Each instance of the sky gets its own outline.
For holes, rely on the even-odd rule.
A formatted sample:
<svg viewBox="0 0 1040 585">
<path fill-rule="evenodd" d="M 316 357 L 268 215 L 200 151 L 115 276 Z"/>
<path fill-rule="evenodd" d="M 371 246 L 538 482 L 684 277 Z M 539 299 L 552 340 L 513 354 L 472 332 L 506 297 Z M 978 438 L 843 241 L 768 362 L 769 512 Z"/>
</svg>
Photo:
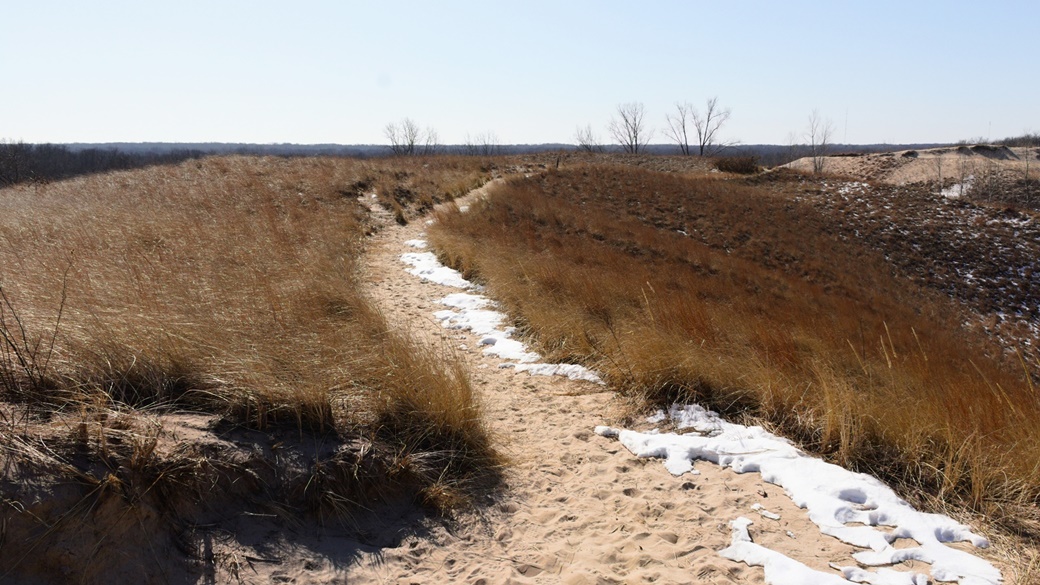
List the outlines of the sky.
<svg viewBox="0 0 1040 585">
<path fill-rule="evenodd" d="M 0 0 L 0 139 L 33 142 L 201 142 L 386 144 L 385 125 L 407 118 L 436 131 L 441 143 L 456 144 L 489 132 L 502 144 L 574 143 L 576 129 L 589 124 L 604 144 L 610 142 L 606 128 L 620 103 L 643 103 L 654 143 L 666 143 L 666 116 L 680 101 L 702 106 L 712 96 L 732 113 L 719 138 L 745 144 L 802 142 L 811 111 L 832 122 L 834 142 L 863 144 L 945 142 L 977 138 L 995 139 L 1040 131 L 1040 79 L 1035 42 L 1040 1 L 1003 1 L 658 1 L 568 0 L 480 1 L 292 1 L 241 0 L 116 1 Z"/>
</svg>

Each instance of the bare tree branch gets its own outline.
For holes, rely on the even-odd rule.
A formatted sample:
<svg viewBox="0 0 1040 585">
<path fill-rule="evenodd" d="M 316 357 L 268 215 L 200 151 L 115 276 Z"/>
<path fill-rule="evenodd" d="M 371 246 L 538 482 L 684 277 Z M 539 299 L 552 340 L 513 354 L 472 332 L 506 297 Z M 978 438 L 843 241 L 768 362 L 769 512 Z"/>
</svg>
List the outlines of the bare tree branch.
<svg viewBox="0 0 1040 585">
<path fill-rule="evenodd" d="M 437 132 L 431 127 L 427 127 L 423 136 L 423 142 L 421 152 L 422 155 L 431 155 L 436 153 L 439 144 Z"/>
<path fill-rule="evenodd" d="M 602 152 L 603 148 L 598 139 L 593 132 L 591 124 L 587 124 L 584 128 L 580 127 L 576 129 L 575 139 L 579 150 L 586 152 Z"/>
<path fill-rule="evenodd" d="M 643 104 L 638 102 L 617 105 L 617 118 L 612 118 L 608 126 L 609 132 L 627 153 L 636 154 L 643 150 L 648 143 L 653 134 L 653 130 L 645 127 L 645 109 Z"/>
<path fill-rule="evenodd" d="M 666 132 L 678 145 L 683 155 L 690 156 L 690 151 L 688 131 L 688 121 L 691 116 L 690 113 L 693 109 L 692 103 L 687 102 L 676 104 L 676 116 L 666 114 L 666 119 L 668 126 Z"/>
<path fill-rule="evenodd" d="M 384 129 L 384 134 L 389 141 L 391 149 L 394 155 L 403 156 L 415 154 L 416 145 L 418 141 L 419 129 L 417 125 L 409 118 L 404 118 L 399 124 L 393 123 L 388 123 Z"/>
<path fill-rule="evenodd" d="M 683 155 L 691 155 L 690 140 L 691 133 L 689 128 L 692 123 L 693 131 L 696 135 L 696 144 L 699 156 L 714 156 L 735 143 L 718 141 L 718 132 L 728 120 L 731 114 L 730 109 L 719 107 L 717 96 L 706 100 L 706 107 L 703 114 L 699 111 L 689 102 L 677 103 L 675 115 L 666 115 L 668 126 L 667 134 L 677 143 Z"/>
<path fill-rule="evenodd" d="M 829 149 L 831 136 L 833 132 L 833 124 L 829 119 L 824 120 L 819 113 L 818 109 L 814 109 L 809 116 L 806 134 L 806 140 L 808 143 L 814 173 L 820 173 L 824 171 L 826 153 Z"/>
<path fill-rule="evenodd" d="M 714 156 L 729 145 L 717 141 L 716 136 L 719 130 L 729 119 L 731 112 L 728 108 L 719 108 L 717 96 L 706 100 L 706 107 L 703 116 L 695 109 L 691 108 L 694 125 L 698 138 L 699 152 L 700 156 Z"/>
<path fill-rule="evenodd" d="M 499 141 L 496 133 L 492 131 L 487 131 L 472 137 L 467 133 L 465 140 L 460 150 L 462 154 L 473 156 L 495 156 L 499 151 Z"/>
<path fill-rule="evenodd" d="M 385 126 L 384 133 L 390 143 L 390 147 L 393 154 L 399 156 L 426 155 L 435 153 L 437 145 L 437 132 L 432 128 L 428 126 L 424 132 L 411 118 L 405 118 L 399 123 L 390 123 Z"/>
</svg>

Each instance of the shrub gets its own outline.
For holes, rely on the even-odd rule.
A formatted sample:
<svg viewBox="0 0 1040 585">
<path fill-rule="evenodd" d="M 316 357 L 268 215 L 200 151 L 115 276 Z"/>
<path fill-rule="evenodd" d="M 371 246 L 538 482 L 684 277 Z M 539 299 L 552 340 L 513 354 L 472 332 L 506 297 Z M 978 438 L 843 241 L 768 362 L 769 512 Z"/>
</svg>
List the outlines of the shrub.
<svg viewBox="0 0 1040 585">
<path fill-rule="evenodd" d="M 722 172 L 741 174 L 753 174 L 760 171 L 757 157 L 751 156 L 735 156 L 733 157 L 724 157 L 716 159 L 713 164 L 715 168 Z"/>
</svg>

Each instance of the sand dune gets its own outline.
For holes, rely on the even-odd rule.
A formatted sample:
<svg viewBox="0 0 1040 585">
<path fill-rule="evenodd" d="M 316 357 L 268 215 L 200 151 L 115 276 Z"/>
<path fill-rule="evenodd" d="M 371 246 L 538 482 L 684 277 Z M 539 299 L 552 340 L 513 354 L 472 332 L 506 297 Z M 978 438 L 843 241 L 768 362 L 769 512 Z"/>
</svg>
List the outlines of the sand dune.
<svg viewBox="0 0 1040 585">
<path fill-rule="evenodd" d="M 1031 178 L 1036 179 L 1040 174 L 1040 151 L 1036 148 L 1012 148 L 1001 146 L 975 145 L 965 145 L 939 148 L 846 156 L 829 156 L 824 158 L 824 172 L 897 185 L 923 182 L 930 183 L 938 181 L 941 176 L 944 183 L 956 182 L 972 175 L 983 172 L 1011 173 L 1016 177 L 1024 177 L 1028 168 Z M 811 158 L 805 157 L 784 166 L 811 173 L 813 167 Z"/>
</svg>

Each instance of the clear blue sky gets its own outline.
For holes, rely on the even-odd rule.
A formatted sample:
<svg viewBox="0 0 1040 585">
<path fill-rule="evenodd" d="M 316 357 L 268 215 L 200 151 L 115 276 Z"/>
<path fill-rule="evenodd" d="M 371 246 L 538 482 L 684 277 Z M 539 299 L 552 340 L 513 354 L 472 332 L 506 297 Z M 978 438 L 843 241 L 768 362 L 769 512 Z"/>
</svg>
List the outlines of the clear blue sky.
<svg viewBox="0 0 1040 585">
<path fill-rule="evenodd" d="M 1036 43 L 1040 12 L 1039 1 L 678 1 L 308 1 L 0 1 L 0 139 L 34 142 L 197 141 L 273 143 L 384 143 L 383 126 L 406 116 L 437 130 L 442 143 L 459 143 L 469 134 L 493 131 L 501 143 L 574 142 L 575 127 L 589 124 L 606 141 L 605 127 L 618 103 L 641 101 L 661 143 L 666 114 L 678 100 L 700 103 L 714 95 L 733 112 L 722 138 L 750 143 L 783 143 L 802 134 L 811 109 L 833 120 L 836 142 L 938 142 L 1040 131 L 1040 78 Z"/>
</svg>

